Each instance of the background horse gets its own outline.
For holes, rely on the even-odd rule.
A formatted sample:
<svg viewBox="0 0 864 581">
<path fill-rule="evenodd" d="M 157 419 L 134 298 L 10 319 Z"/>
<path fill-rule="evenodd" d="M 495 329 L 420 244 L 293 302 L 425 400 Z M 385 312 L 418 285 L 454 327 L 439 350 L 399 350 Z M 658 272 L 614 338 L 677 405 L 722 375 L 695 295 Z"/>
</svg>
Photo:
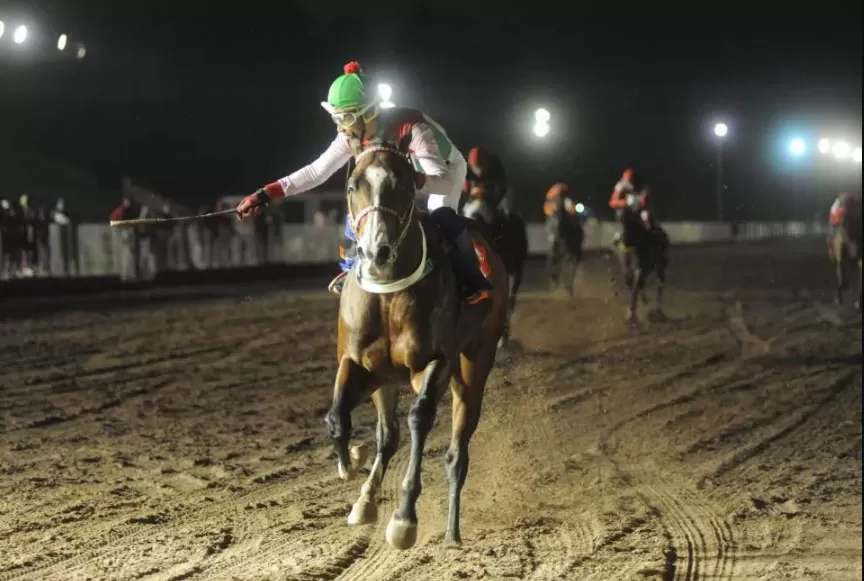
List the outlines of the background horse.
<svg viewBox="0 0 864 581">
<path fill-rule="evenodd" d="M 515 308 L 517 297 L 523 278 L 524 265 L 528 254 L 528 241 L 526 224 L 522 217 L 514 213 L 496 212 L 490 208 L 487 202 L 480 198 L 474 198 L 467 201 L 462 209 L 463 216 L 485 224 L 490 230 L 494 246 L 503 262 L 508 278 L 509 296 L 507 325 L 499 343 L 499 348 L 506 346 L 510 337 L 511 324 L 513 312 Z"/>
<path fill-rule="evenodd" d="M 670 241 L 666 232 L 656 224 L 649 230 L 638 217 L 629 220 L 626 216 L 623 220 L 624 230 L 621 239 L 615 243 L 616 249 L 626 284 L 630 292 L 629 303 L 627 311 L 627 320 L 631 322 L 636 320 L 637 299 L 641 296 L 644 303 L 648 302 L 644 294 L 645 285 L 648 275 L 652 272 L 656 272 L 658 280 L 656 295 L 656 313 L 663 315 L 663 294 L 669 260 Z"/>
<path fill-rule="evenodd" d="M 445 463 L 449 484 L 449 510 L 445 541 L 461 542 L 459 520 L 461 492 L 468 470 L 468 444 L 478 424 L 484 390 L 507 319 L 508 289 L 504 264 L 476 228 L 470 229 L 484 273 L 494 286 L 489 298 L 472 306 L 463 301 L 437 221 L 435 214 L 450 209 L 440 208 L 431 216 L 422 216 L 415 208 L 415 173 L 408 159 L 394 148 L 375 145 L 359 154 L 347 188 L 349 218 L 358 238 L 357 261 L 345 281 L 340 300 L 337 350 L 338 366 L 332 404 L 325 420 L 337 452 L 340 478 L 353 477 L 364 459 L 350 449 L 351 411 L 369 394 L 378 410 L 377 453 L 369 475 L 348 517 L 348 524 L 367 524 L 377 520 L 377 497 L 388 465 L 400 442 L 396 413 L 400 385 L 409 381 L 416 396 L 408 415 L 411 443 L 409 464 L 403 481 L 401 504 L 389 520 L 385 535 L 389 545 L 403 550 L 414 546 L 417 536 L 416 503 L 421 492 L 421 465 L 426 438 L 433 425 L 439 402 L 449 384 L 452 397 L 452 436 Z"/>
<path fill-rule="evenodd" d="M 579 265 L 582 259 L 584 236 L 584 231 L 581 218 L 575 211 L 575 206 L 571 200 L 563 196 L 559 196 L 544 203 L 544 213 L 546 217 L 545 227 L 549 244 L 549 251 L 547 255 L 547 273 L 552 288 L 562 287 L 572 296 L 574 289 Z"/>
<path fill-rule="evenodd" d="M 837 278 L 837 284 L 835 302 L 839 305 L 843 303 L 843 295 L 848 285 L 848 270 L 857 269 L 858 273 L 858 293 L 855 303 L 855 308 L 861 310 L 862 282 L 862 233 L 861 196 L 856 196 L 846 199 L 846 210 L 840 225 L 833 228 L 829 241 L 829 257 L 834 265 Z"/>
</svg>

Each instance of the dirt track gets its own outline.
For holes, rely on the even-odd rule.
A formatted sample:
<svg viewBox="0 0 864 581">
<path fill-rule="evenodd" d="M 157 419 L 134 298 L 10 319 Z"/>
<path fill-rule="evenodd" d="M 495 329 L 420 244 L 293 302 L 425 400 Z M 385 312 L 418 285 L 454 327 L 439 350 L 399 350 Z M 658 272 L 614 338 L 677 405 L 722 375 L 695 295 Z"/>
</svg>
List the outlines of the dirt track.
<svg viewBox="0 0 864 581">
<path fill-rule="evenodd" d="M 418 547 L 403 553 L 387 547 L 383 534 L 407 464 L 406 437 L 388 472 L 377 527 L 349 527 L 345 520 L 362 481 L 340 482 L 322 422 L 335 374 L 334 347 L 336 299 L 322 292 L 272 291 L 245 300 L 234 296 L 103 311 L 87 309 L 0 322 L 0 581 L 100 579 L 154 581 L 254 579 L 443 581 L 450 579 L 696 580 L 701 579 L 862 579 L 862 381 L 860 317 L 830 304 L 831 274 L 823 244 L 770 244 L 675 250 L 672 260 L 666 322 L 645 322 L 635 331 L 624 325 L 624 297 L 611 295 L 608 261 L 595 257 L 582 273 L 579 297 L 572 302 L 529 284 L 518 309 L 514 333 L 525 353 L 493 371 L 480 427 L 471 445 L 471 467 L 463 498 L 463 547 L 442 546 L 447 502 L 443 456 L 449 437 L 449 398 L 427 447 Z M 374 418 L 370 404 L 355 413 L 356 436 L 374 449 Z"/>
</svg>

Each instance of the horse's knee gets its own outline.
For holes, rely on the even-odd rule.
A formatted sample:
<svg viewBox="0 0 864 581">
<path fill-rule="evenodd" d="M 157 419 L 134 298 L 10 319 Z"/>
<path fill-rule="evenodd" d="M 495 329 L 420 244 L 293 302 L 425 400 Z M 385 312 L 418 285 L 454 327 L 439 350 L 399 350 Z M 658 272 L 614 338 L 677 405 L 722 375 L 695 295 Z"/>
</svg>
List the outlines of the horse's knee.
<svg viewBox="0 0 864 581">
<path fill-rule="evenodd" d="M 435 402 L 431 395 L 425 393 L 421 393 L 412 405 L 409 411 L 408 418 L 408 424 L 412 433 L 427 433 L 431 428 L 434 421 L 435 409 Z"/>
</svg>

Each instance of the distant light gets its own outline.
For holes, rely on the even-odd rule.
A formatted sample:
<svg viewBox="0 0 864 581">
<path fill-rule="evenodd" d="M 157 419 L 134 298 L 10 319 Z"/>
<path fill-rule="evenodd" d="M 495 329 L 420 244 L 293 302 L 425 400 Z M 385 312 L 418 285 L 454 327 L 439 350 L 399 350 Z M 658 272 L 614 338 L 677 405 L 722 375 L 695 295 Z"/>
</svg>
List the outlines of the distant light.
<svg viewBox="0 0 864 581">
<path fill-rule="evenodd" d="M 542 138 L 548 135 L 549 131 L 550 131 L 550 127 L 548 123 L 543 123 L 539 122 L 534 124 L 533 131 L 537 137 Z"/>
<path fill-rule="evenodd" d="M 818 149 L 820 153 L 825 154 L 829 153 L 831 150 L 832 144 L 830 139 L 826 138 L 823 138 L 818 141 Z"/>
<path fill-rule="evenodd" d="M 383 102 L 389 102 L 392 96 L 392 87 L 388 84 L 382 84 L 377 85 L 378 95 Z"/>
<path fill-rule="evenodd" d="M 853 150 L 853 160 L 857 163 L 862 163 L 862 147 L 858 147 Z"/>
<path fill-rule="evenodd" d="M 57 44 L 57 48 L 59 51 L 63 51 L 66 47 L 67 43 L 67 35 L 65 34 L 61 34 L 58 39 Z"/>
<path fill-rule="evenodd" d="M 76 57 L 77 58 L 79 59 L 83 59 L 86 55 L 86 48 L 84 44 L 79 43 L 77 46 Z"/>
<path fill-rule="evenodd" d="M 551 115 L 549 111 L 544 108 L 540 108 L 535 111 L 534 116 L 535 120 L 538 125 L 548 124 L 551 119 Z"/>
<path fill-rule="evenodd" d="M 386 100 L 381 102 L 379 106 L 382 108 L 390 108 L 395 107 L 395 103 Z"/>
<path fill-rule="evenodd" d="M 581 214 L 585 212 L 585 208 L 584 204 L 580 203 L 577 203 L 575 207 L 577 213 Z"/>
<path fill-rule="evenodd" d="M 0 21 L 0 37 L 1 39 L 5 31 L 5 25 L 3 21 Z"/>
<path fill-rule="evenodd" d="M 851 153 L 851 149 L 849 144 L 844 141 L 837 141 L 833 146 L 832 151 L 833 155 L 838 159 L 843 159 L 849 157 Z"/>
<path fill-rule="evenodd" d="M 28 34 L 28 28 L 24 25 L 19 25 L 15 30 L 13 36 L 13 41 L 17 44 L 21 44 L 25 42 L 27 38 Z"/>
<path fill-rule="evenodd" d="M 806 144 L 803 139 L 799 138 L 795 138 L 790 141 L 789 146 L 789 152 L 794 156 L 800 156 L 804 154 L 806 150 Z"/>
<path fill-rule="evenodd" d="M 726 136 L 728 133 L 728 126 L 724 123 L 717 123 L 714 127 L 714 132 L 716 136 L 721 138 Z"/>
</svg>

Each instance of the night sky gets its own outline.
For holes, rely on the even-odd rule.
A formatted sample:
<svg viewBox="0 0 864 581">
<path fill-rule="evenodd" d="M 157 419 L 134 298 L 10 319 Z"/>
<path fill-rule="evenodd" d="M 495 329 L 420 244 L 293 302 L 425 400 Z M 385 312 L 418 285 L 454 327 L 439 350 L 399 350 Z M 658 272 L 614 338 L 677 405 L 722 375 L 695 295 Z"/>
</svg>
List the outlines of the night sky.
<svg viewBox="0 0 864 581">
<path fill-rule="evenodd" d="M 860 146 L 862 119 L 862 2 L 736 3 L 635 3 L 517 2 L 449 3 L 418 1 L 311 2 L 119 1 L 60 0 L 52 2 L 0 3 L 0 20 L 10 22 L 17 13 L 40 25 L 46 49 L 12 52 L 0 47 L 0 145 L 25 148 L 67 160 L 96 175 L 104 188 L 116 188 L 123 174 L 191 206 L 224 194 L 246 194 L 314 159 L 330 142 L 335 128 L 319 105 L 345 61 L 359 59 L 372 83 L 390 82 L 396 104 L 419 108 L 440 122 L 465 154 L 476 143 L 500 152 L 515 183 L 518 208 L 534 217 L 547 187 L 559 179 L 570 183 L 581 200 L 602 207 L 625 166 L 635 167 L 637 180 L 651 185 L 663 219 L 710 219 L 714 213 L 714 120 L 723 119 L 731 128 L 725 151 L 730 212 L 735 218 L 782 219 L 791 211 L 812 212 L 838 187 L 860 187 L 860 165 L 816 164 L 814 155 L 794 163 L 784 150 L 791 135 L 808 138 L 812 154 L 819 135 L 838 135 Z M 53 46 L 60 31 L 87 44 L 88 55 L 81 61 L 59 58 Z M 540 105 L 552 111 L 553 134 L 543 143 L 531 135 L 532 113 Z"/>
</svg>

